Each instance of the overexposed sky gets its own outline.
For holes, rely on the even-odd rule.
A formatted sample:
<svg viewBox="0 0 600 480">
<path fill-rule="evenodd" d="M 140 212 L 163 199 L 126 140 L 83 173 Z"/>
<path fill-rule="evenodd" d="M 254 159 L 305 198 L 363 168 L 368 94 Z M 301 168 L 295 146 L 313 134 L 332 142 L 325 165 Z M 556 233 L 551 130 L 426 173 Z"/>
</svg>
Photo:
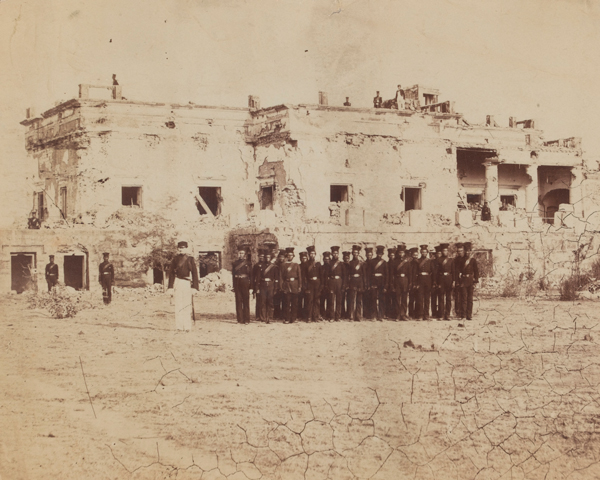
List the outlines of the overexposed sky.
<svg viewBox="0 0 600 480">
<path fill-rule="evenodd" d="M 600 157 L 600 0 L 366 0 L 362 1 L 300 0 L 205 1 L 191 0 L 0 0 L 0 164 L 6 177 L 21 171 L 26 161 L 21 125 L 26 107 L 34 107 L 38 113 L 52 107 L 55 102 L 77 97 L 78 83 L 109 84 L 115 72 L 127 99 L 245 107 L 248 94 L 259 95 L 263 106 L 285 103 L 317 103 L 319 89 L 328 92 L 330 105 L 341 105 L 347 95 L 354 106 L 370 107 L 376 89 L 385 98 L 392 98 L 397 84 L 410 85 L 417 83 L 441 89 L 441 100 L 455 100 L 457 110 L 473 123 L 483 122 L 486 114 L 493 114 L 501 125 L 507 124 L 507 117 L 533 118 L 549 139 L 580 135 L 589 157 Z M 6 193 L 18 188 L 13 180 L 1 189 Z"/>
</svg>

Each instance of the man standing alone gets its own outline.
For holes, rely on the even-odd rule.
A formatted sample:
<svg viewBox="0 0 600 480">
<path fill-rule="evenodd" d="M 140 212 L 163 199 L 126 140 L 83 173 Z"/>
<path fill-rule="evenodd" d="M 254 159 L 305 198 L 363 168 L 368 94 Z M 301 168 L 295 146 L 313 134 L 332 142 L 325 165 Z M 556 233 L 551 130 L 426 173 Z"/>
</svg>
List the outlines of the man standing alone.
<svg viewBox="0 0 600 480">
<path fill-rule="evenodd" d="M 187 242 L 182 241 L 177 244 L 178 253 L 170 263 L 168 289 L 174 297 L 176 329 L 179 330 L 190 331 L 194 320 L 194 314 L 192 293 L 191 288 L 199 290 L 198 271 L 193 257 L 187 255 L 186 251 L 188 247 Z"/>
<path fill-rule="evenodd" d="M 48 286 L 48 292 L 50 292 L 53 287 L 57 285 L 59 276 L 59 272 L 58 265 L 54 263 L 55 255 L 49 255 L 49 262 L 45 268 L 45 276 Z"/>
<path fill-rule="evenodd" d="M 104 252 L 103 255 L 103 262 L 99 266 L 99 281 L 102 286 L 103 292 L 103 300 L 105 305 L 110 305 L 112 298 L 112 286 L 114 282 L 114 268 L 112 264 L 109 260 L 109 253 Z"/>
</svg>

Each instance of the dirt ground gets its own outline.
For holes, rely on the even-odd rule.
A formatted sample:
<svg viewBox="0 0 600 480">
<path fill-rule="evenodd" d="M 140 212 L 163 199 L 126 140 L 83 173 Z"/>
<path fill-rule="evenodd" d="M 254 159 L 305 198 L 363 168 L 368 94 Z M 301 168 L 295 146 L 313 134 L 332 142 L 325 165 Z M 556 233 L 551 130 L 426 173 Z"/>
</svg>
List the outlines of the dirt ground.
<svg viewBox="0 0 600 480">
<path fill-rule="evenodd" d="M 474 320 L 460 327 L 458 321 L 265 324 L 237 325 L 231 294 L 197 297 L 196 305 L 202 316 L 191 333 L 175 333 L 173 309 L 167 296 L 143 298 L 116 297 L 110 306 L 81 311 L 74 319 L 53 319 L 43 310 L 28 310 L 23 296 L 5 296 L 0 299 L 0 479 L 367 479 L 563 479 L 600 478 L 600 410 L 599 315 L 597 302 L 568 303 L 545 300 L 481 300 Z"/>
</svg>

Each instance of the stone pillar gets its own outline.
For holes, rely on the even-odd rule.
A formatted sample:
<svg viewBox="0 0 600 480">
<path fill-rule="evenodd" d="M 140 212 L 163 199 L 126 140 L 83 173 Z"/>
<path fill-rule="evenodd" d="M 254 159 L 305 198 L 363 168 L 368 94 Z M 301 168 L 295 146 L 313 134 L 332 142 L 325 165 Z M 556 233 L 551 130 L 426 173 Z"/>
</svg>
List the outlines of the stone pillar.
<svg viewBox="0 0 600 480">
<path fill-rule="evenodd" d="M 497 218 L 499 210 L 501 205 L 499 192 L 498 169 L 498 161 L 496 157 L 492 159 L 488 159 L 484 162 L 485 170 L 485 201 L 487 201 L 493 216 Z"/>
<path fill-rule="evenodd" d="M 539 207 L 538 202 L 539 198 L 539 187 L 538 176 L 537 172 L 538 166 L 536 165 L 526 165 L 526 171 L 527 175 L 531 178 L 531 182 L 526 187 L 526 209 L 527 213 L 534 216 L 534 217 L 539 216 Z"/>
<path fill-rule="evenodd" d="M 572 167 L 571 172 L 572 177 L 569 191 L 570 201 L 574 208 L 573 213 L 575 217 L 582 219 L 584 216 L 582 189 L 583 176 L 582 167 L 576 166 L 577 167 Z"/>
</svg>

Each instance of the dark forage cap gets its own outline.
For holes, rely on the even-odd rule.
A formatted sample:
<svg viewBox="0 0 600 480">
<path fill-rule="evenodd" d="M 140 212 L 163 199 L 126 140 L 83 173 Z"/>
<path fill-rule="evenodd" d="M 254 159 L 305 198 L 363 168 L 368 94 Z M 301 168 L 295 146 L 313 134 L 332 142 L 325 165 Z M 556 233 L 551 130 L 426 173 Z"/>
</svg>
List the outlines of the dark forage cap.
<svg viewBox="0 0 600 480">
<path fill-rule="evenodd" d="M 416 247 L 412 247 L 414 248 L 411 248 L 407 251 L 411 254 L 416 253 L 414 252 L 418 252 L 418 248 Z"/>
<path fill-rule="evenodd" d="M 343 251 L 343 257 L 349 257 L 351 256 L 351 252 L 349 251 Z"/>
<path fill-rule="evenodd" d="M 465 242 L 464 245 L 465 250 L 471 250 L 472 248 L 472 243 L 470 242 Z"/>
<path fill-rule="evenodd" d="M 398 245 L 397 250 L 398 251 L 406 251 L 406 246 L 403 242 L 402 244 Z"/>
<path fill-rule="evenodd" d="M 353 253 L 355 251 L 360 252 L 362 248 L 362 247 L 358 245 L 353 245 L 352 250 Z"/>
<path fill-rule="evenodd" d="M 429 248 L 427 244 L 422 244 L 424 245 L 420 245 L 420 249 L 423 250 L 423 249 L 428 250 Z"/>
<path fill-rule="evenodd" d="M 436 247 L 435 245 L 435 251 L 437 252 L 441 252 L 442 248 L 442 246 L 441 245 L 437 245 Z"/>
<path fill-rule="evenodd" d="M 108 252 L 104 252 L 103 255 L 103 256 L 108 257 L 110 254 Z"/>
<path fill-rule="evenodd" d="M 282 249 L 280 249 L 278 255 L 279 256 L 285 256 L 286 252 L 286 250 Z"/>
<path fill-rule="evenodd" d="M 464 248 L 464 244 L 462 243 L 456 243 L 455 246 L 457 249 L 460 248 Z"/>
<path fill-rule="evenodd" d="M 306 246 L 306 251 L 309 253 L 317 251 L 315 250 L 315 246 L 308 246 L 307 248 Z"/>
<path fill-rule="evenodd" d="M 384 246 L 378 245 L 376 248 L 377 255 L 378 254 L 383 254 L 385 250 L 385 248 Z"/>
<path fill-rule="evenodd" d="M 396 254 L 396 249 L 392 248 L 388 248 L 388 255 L 392 254 Z"/>
<path fill-rule="evenodd" d="M 177 246 L 178 248 L 182 247 L 186 248 L 188 247 L 188 243 L 185 241 L 181 241 L 179 242 L 178 242 Z"/>
<path fill-rule="evenodd" d="M 339 246 L 332 246 L 331 248 L 331 252 L 339 252 L 340 248 Z"/>
<path fill-rule="evenodd" d="M 294 247 L 287 247 L 285 250 L 286 254 L 292 253 L 293 255 L 294 251 Z"/>
<path fill-rule="evenodd" d="M 327 251 L 325 251 L 322 256 L 324 257 L 322 258 L 327 258 L 331 257 L 331 252 Z"/>
<path fill-rule="evenodd" d="M 302 257 L 308 257 L 308 253 L 305 251 L 303 251 L 299 253 L 299 256 Z"/>
<path fill-rule="evenodd" d="M 449 244 L 447 243 L 443 243 L 439 245 L 441 250 L 445 249 L 448 249 L 449 248 Z"/>
<path fill-rule="evenodd" d="M 365 249 L 365 253 L 371 253 L 373 252 L 373 248 L 371 247 L 366 247 Z"/>
</svg>

